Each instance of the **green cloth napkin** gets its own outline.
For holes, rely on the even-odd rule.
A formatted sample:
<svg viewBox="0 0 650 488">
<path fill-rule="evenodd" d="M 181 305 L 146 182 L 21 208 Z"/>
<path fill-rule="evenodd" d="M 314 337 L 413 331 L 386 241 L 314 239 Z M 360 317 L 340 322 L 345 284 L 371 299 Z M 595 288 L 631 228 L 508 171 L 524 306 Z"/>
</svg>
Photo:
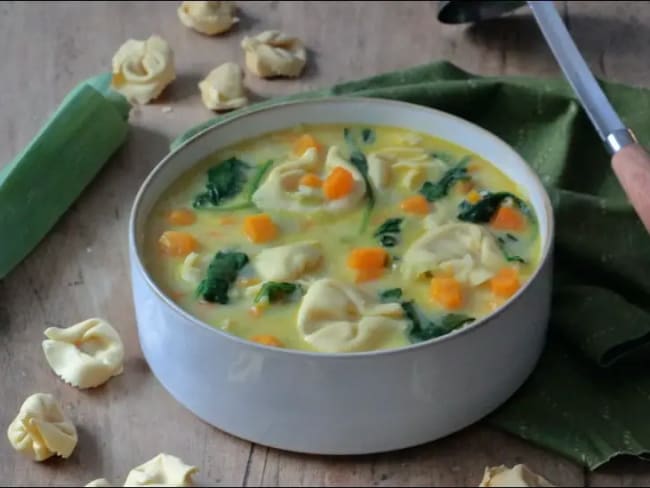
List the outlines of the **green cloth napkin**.
<svg viewBox="0 0 650 488">
<path fill-rule="evenodd" d="M 632 210 L 610 168 L 609 157 L 590 122 L 565 81 L 510 77 L 484 77 L 472 75 L 445 61 L 342 84 L 326 89 L 263 102 L 202 124 L 181 135 L 172 144 L 173 149 L 201 130 L 227 118 L 284 101 L 341 95 L 350 95 L 396 99 L 436 108 L 465 118 L 491 131 L 513 146 L 540 175 L 552 198 L 556 219 L 554 300 L 548 344 L 538 366 L 526 385 L 486 421 L 518 436 L 562 454 L 592 469 L 621 454 L 641 455 L 650 451 L 650 377 L 650 367 L 644 363 L 650 342 L 650 238 Z M 602 82 L 603 88 L 626 124 L 635 130 L 642 144 L 650 144 L 650 90 Z"/>
<path fill-rule="evenodd" d="M 113 153 L 124 141 L 127 134 L 130 105 L 125 98 L 110 89 L 111 73 L 86 80 L 74 88 L 67 96 L 38 134 L 17 157 L 0 171 L 0 279 L 7 275 L 23 258 L 27 256 L 66 211 Z"/>
</svg>

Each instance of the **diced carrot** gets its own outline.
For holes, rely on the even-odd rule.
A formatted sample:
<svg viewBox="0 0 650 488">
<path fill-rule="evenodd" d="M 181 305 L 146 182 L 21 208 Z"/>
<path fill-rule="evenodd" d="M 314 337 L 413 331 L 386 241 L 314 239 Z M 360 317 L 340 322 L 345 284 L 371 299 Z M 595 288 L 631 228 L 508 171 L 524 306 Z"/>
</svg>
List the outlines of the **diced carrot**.
<svg viewBox="0 0 650 488">
<path fill-rule="evenodd" d="M 199 245 L 196 239 L 189 233 L 177 231 L 165 231 L 159 239 L 159 243 L 161 251 L 168 256 L 181 257 L 185 256 L 199 249 Z"/>
<path fill-rule="evenodd" d="M 431 279 L 430 292 L 431 298 L 447 309 L 457 309 L 461 307 L 463 300 L 461 285 L 454 277 L 434 277 Z"/>
<path fill-rule="evenodd" d="M 481 200 L 481 196 L 476 190 L 472 190 L 467 194 L 466 198 L 469 203 L 474 204 Z"/>
<path fill-rule="evenodd" d="M 235 217 L 229 216 L 223 216 L 218 219 L 218 223 L 222 225 L 229 225 L 234 224 L 238 221 Z"/>
<path fill-rule="evenodd" d="M 461 181 L 457 183 L 455 189 L 459 192 L 463 194 L 467 194 L 469 192 L 473 189 L 474 185 L 472 181 L 467 180 L 465 181 Z"/>
<path fill-rule="evenodd" d="M 278 347 L 282 347 L 283 345 L 279 339 L 272 335 L 262 334 L 263 335 L 258 335 L 251 337 L 251 341 L 261 344 L 269 346 Z"/>
<path fill-rule="evenodd" d="M 520 230 L 524 228 L 525 224 L 524 216 L 517 209 L 506 206 L 501 206 L 492 219 L 491 224 L 493 228 L 503 230 Z"/>
<path fill-rule="evenodd" d="M 322 181 L 320 177 L 313 173 L 307 173 L 301 177 L 299 181 L 299 185 L 314 188 L 320 188 L 322 185 Z"/>
<path fill-rule="evenodd" d="M 354 180 L 351 172 L 340 166 L 336 166 L 323 182 L 323 192 L 325 197 L 329 200 L 335 200 L 346 196 L 354 189 Z"/>
<path fill-rule="evenodd" d="M 237 281 L 237 285 L 241 287 L 247 287 L 255 285 L 260 283 L 262 281 L 258 278 L 242 278 Z"/>
<path fill-rule="evenodd" d="M 373 247 L 371 248 L 357 248 L 352 250 L 348 256 L 347 264 L 350 269 L 358 270 L 381 269 L 385 267 L 388 261 L 388 254 L 383 248 L 377 247 Z"/>
<path fill-rule="evenodd" d="M 320 143 L 311 135 L 307 134 L 304 134 L 293 142 L 293 152 L 297 155 L 301 155 L 305 153 L 309 148 L 315 148 L 318 152 L 321 147 Z"/>
<path fill-rule="evenodd" d="M 355 279 L 355 283 L 361 283 L 369 281 L 373 281 L 382 277 L 385 270 L 385 268 L 370 268 L 368 269 L 362 269 L 358 270 Z"/>
<path fill-rule="evenodd" d="M 257 305 L 250 307 L 249 311 L 250 315 L 256 318 L 257 318 L 261 317 L 264 311 L 264 307 Z"/>
<path fill-rule="evenodd" d="M 513 268 L 502 268 L 490 281 L 491 289 L 494 295 L 505 298 L 508 298 L 517 292 L 520 286 L 520 282 L 517 269 Z"/>
<path fill-rule="evenodd" d="M 196 220 L 196 215 L 191 210 L 187 209 L 177 209 L 179 210 L 174 210 L 169 213 L 167 218 L 168 222 L 172 225 L 180 226 L 184 226 L 193 224 Z"/>
<path fill-rule="evenodd" d="M 258 214 L 245 217 L 243 229 L 249 240 L 255 243 L 263 243 L 268 242 L 276 238 L 279 230 L 268 214 Z"/>
<path fill-rule="evenodd" d="M 429 213 L 429 203 L 425 197 L 421 195 L 417 195 L 406 198 L 400 204 L 401 209 L 405 212 L 415 214 L 421 214 L 421 215 Z"/>
</svg>

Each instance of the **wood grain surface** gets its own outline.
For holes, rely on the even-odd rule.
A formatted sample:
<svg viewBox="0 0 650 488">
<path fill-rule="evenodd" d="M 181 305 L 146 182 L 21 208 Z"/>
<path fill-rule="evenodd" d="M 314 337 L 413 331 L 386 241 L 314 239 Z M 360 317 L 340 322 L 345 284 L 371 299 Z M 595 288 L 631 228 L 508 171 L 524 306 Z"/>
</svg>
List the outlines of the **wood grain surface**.
<svg viewBox="0 0 650 488">
<path fill-rule="evenodd" d="M 173 400 L 150 373 L 138 346 L 128 272 L 126 235 L 128 214 L 134 195 L 148 172 L 166 152 L 170 138 L 213 115 L 201 105 L 196 83 L 212 68 L 225 61 L 243 61 L 239 42 L 244 34 L 277 27 L 303 38 L 310 50 L 310 60 L 304 76 L 297 80 L 263 81 L 247 75 L 246 83 L 257 99 L 300 91 L 445 58 L 476 73 L 556 76 L 560 73 L 529 13 L 524 9 L 513 16 L 472 26 L 443 26 L 436 21 L 437 2 L 243 2 L 239 27 L 219 39 L 202 36 L 182 26 L 175 15 L 178 2 L 1 2 L 0 11 L 0 166 L 9 162 L 32 137 L 67 92 L 80 80 L 109 69 L 113 52 L 128 38 L 144 38 L 155 32 L 168 40 L 175 52 L 178 78 L 157 103 L 132 111 L 129 141 L 114 157 L 30 257 L 0 283 L 0 427 L 6 428 L 27 396 L 38 391 L 54 393 L 79 429 L 79 444 L 71 458 L 37 464 L 15 453 L 6 440 L 0 439 L 0 481 L 10 485 L 81 485 L 102 476 L 122 485 L 128 470 L 161 452 L 175 454 L 200 468 L 196 484 L 263 486 L 288 485 L 478 485 L 485 465 L 525 463 L 558 485 L 630 486 L 650 484 L 650 465 L 637 460 L 617 460 L 593 474 L 560 457 L 502 433 L 478 425 L 426 446 L 381 455 L 335 458 L 284 453 L 235 439 L 200 421 Z M 577 42 L 597 75 L 616 81 L 640 85 L 650 85 L 650 65 L 645 61 L 650 48 L 650 10 L 648 2 L 563 2 L 558 4 Z M 104 316 L 119 329 L 127 349 L 125 373 L 93 391 L 79 391 L 60 382 L 46 365 L 40 346 L 46 326 L 66 326 L 92 316 Z"/>
</svg>

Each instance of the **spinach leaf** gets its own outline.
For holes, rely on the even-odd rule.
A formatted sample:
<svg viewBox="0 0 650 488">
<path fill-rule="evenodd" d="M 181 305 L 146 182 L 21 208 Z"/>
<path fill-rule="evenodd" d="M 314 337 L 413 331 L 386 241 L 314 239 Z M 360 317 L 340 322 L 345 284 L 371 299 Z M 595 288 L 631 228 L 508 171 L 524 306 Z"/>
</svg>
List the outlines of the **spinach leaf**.
<svg viewBox="0 0 650 488">
<path fill-rule="evenodd" d="M 400 228 L 403 218 L 390 218 L 383 222 L 379 227 L 373 236 L 378 237 L 383 234 L 400 233 L 402 228 Z"/>
<path fill-rule="evenodd" d="M 442 317 L 438 323 L 422 318 L 413 301 L 409 301 L 401 304 L 406 317 L 410 321 L 409 336 L 411 342 L 421 342 L 445 335 L 459 328 L 465 324 L 474 321 L 474 318 L 463 314 L 448 314 Z"/>
<path fill-rule="evenodd" d="M 253 176 L 250 181 L 249 187 L 247 193 L 247 199 L 250 203 L 252 201 L 252 197 L 255 192 L 258 188 L 261 183 L 263 178 L 269 169 L 273 166 L 274 162 L 273 160 L 268 160 L 268 161 L 258 166 Z"/>
<path fill-rule="evenodd" d="M 363 128 L 361 134 L 363 143 L 367 144 L 371 144 L 375 142 L 376 141 L 376 137 L 375 133 L 373 129 L 365 128 Z"/>
<path fill-rule="evenodd" d="M 361 229 L 361 233 L 365 232 L 369 222 L 369 219 L 375 204 L 375 195 L 368 176 L 368 164 L 365 156 L 360 150 L 355 150 L 351 153 L 350 160 L 351 164 L 355 166 L 364 179 L 368 201 L 362 220 Z"/>
<path fill-rule="evenodd" d="M 508 249 L 506 240 L 502 237 L 498 236 L 496 239 L 504 257 L 508 262 L 513 262 L 526 263 L 526 261 L 521 257 L 517 255 L 512 255 Z M 517 240 L 515 237 L 510 234 L 505 235 L 508 236 Z"/>
<path fill-rule="evenodd" d="M 402 218 L 389 218 L 382 224 L 378 228 L 373 235 L 373 237 L 377 238 L 383 247 L 395 247 L 398 243 L 398 237 L 394 234 L 399 234 L 401 231 L 400 227 L 403 220 Z"/>
<path fill-rule="evenodd" d="M 350 148 L 356 148 L 357 145 L 353 134 L 351 129 L 347 128 L 343 128 L 344 139 Z"/>
<path fill-rule="evenodd" d="M 374 130 L 369 128 L 362 128 L 360 134 L 361 132 L 361 141 L 365 144 L 373 144 L 376 140 L 376 135 Z M 344 138 L 347 144 L 352 148 L 357 148 L 358 146 L 353 130 L 349 128 L 344 128 Z"/>
<path fill-rule="evenodd" d="M 454 156 L 449 153 L 443 152 L 435 151 L 430 153 L 430 156 L 435 159 L 438 159 L 448 164 L 452 164 L 454 161 Z"/>
<path fill-rule="evenodd" d="M 210 206 L 218 206 L 224 201 L 232 198 L 239 194 L 243 189 L 247 180 L 247 173 L 251 166 L 235 157 L 231 157 L 208 170 L 208 182 L 206 185 L 206 191 L 196 196 L 193 203 L 193 207 L 198 209 Z"/>
<path fill-rule="evenodd" d="M 285 299 L 290 295 L 298 291 L 303 290 L 299 284 L 284 282 L 278 282 L 270 281 L 264 283 L 254 300 L 254 303 L 258 303 L 262 300 L 265 300 L 272 304 Z"/>
<path fill-rule="evenodd" d="M 498 192 L 496 193 L 489 193 L 483 196 L 477 203 L 473 204 L 463 201 L 460 206 L 460 212 L 457 217 L 459 220 L 476 223 L 486 223 L 490 221 L 501 205 L 507 199 L 511 199 L 516 207 L 531 219 L 533 218 L 533 214 L 525 202 L 515 195 L 508 192 Z"/>
<path fill-rule="evenodd" d="M 446 171 L 444 175 L 435 183 L 428 181 L 424 183 L 419 191 L 429 202 L 433 202 L 446 196 L 453 185 L 457 182 L 471 179 L 471 177 L 467 171 L 467 164 L 470 160 L 470 156 L 466 156 L 455 166 Z"/>
<path fill-rule="evenodd" d="M 214 257 L 208 268 L 206 278 L 201 281 L 196 291 L 197 295 L 206 301 L 214 303 L 227 304 L 229 300 L 228 293 L 230 287 L 235 281 L 240 270 L 248 263 L 249 259 L 246 254 L 239 252 L 226 252 L 218 251 Z"/>
<path fill-rule="evenodd" d="M 401 299 L 402 295 L 402 288 L 391 288 L 393 289 L 388 289 L 380 292 L 379 295 L 380 301 L 383 303 L 397 302 Z"/>
</svg>

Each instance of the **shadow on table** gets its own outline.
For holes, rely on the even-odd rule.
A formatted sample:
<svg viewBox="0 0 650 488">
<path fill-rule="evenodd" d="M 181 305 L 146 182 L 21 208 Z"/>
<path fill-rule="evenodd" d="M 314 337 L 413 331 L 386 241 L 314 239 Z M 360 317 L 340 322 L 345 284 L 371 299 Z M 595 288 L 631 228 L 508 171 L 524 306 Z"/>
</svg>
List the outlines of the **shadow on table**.
<svg viewBox="0 0 650 488">
<path fill-rule="evenodd" d="M 637 64 L 639 51 L 650 44 L 650 26 L 639 21 L 614 17 L 573 14 L 569 19 L 568 26 L 571 34 L 586 60 L 598 75 L 607 75 L 605 55 L 616 60 L 617 64 Z M 507 47 L 509 56 L 516 55 L 522 56 L 524 61 L 532 56 L 538 62 L 543 59 L 552 60 L 552 55 L 531 13 L 522 9 L 518 14 L 492 19 L 469 25 L 464 34 L 470 42 L 484 46 Z"/>
</svg>

